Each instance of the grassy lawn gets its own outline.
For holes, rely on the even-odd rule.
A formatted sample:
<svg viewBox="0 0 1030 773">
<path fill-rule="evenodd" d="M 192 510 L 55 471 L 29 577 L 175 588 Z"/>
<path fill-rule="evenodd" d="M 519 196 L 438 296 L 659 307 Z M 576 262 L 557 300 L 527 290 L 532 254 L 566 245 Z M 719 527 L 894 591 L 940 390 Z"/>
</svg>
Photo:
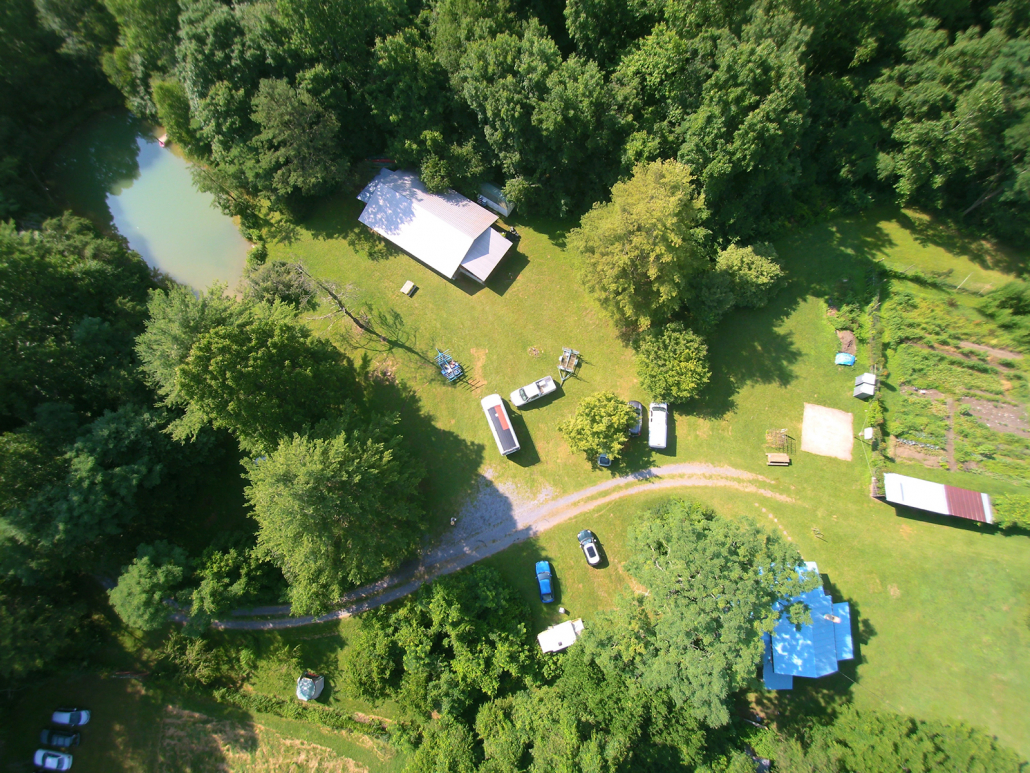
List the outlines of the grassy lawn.
<svg viewBox="0 0 1030 773">
<path fill-rule="evenodd" d="M 893 211 L 821 224 L 781 240 L 777 246 L 792 280 L 766 309 L 731 314 L 710 341 L 713 380 L 701 399 L 677 408 L 668 454 L 651 454 L 642 440 L 632 444 L 620 471 L 676 461 L 698 461 L 732 466 L 768 477 L 761 485 L 791 500 L 784 501 L 728 488 L 692 488 L 683 493 L 708 503 L 728 517 L 747 517 L 787 533 L 808 560 L 817 561 L 834 596 L 851 602 L 857 622 L 858 658 L 838 675 L 782 695 L 758 697 L 769 709 L 783 713 L 850 693 L 860 706 L 885 707 L 919 716 L 958 719 L 987 728 L 1030 757 L 1030 725 L 1026 696 L 1030 690 L 1030 538 L 998 534 L 910 512 L 900 514 L 868 497 L 870 472 L 864 446 L 856 442 L 851 463 L 794 451 L 794 467 L 767 469 L 763 458 L 765 430 L 784 427 L 799 447 L 804 402 L 852 411 L 856 434 L 864 425 L 866 406 L 850 397 L 854 371 L 831 364 L 838 340 L 826 319 L 826 301 L 866 280 L 878 263 L 926 273 L 950 271 L 948 282 L 996 286 L 1006 280 L 1019 258 L 982 243 L 967 243 L 917 213 Z M 352 249 L 346 238 L 360 206 L 346 199 L 329 203 L 310 221 L 311 231 L 290 246 L 273 250 L 273 257 L 298 257 L 319 275 L 349 286 L 394 346 L 363 337 L 337 323 L 329 334 L 357 356 L 368 352 L 376 367 L 417 394 L 419 413 L 435 435 L 415 438 L 418 444 L 446 442 L 443 453 L 423 455 L 430 469 L 431 502 L 440 521 L 451 514 L 476 474 L 525 487 L 527 493 L 572 491 L 604 479 L 610 472 L 590 469 L 585 459 L 570 454 L 554 428 L 582 396 L 601 388 L 646 401 L 635 377 L 632 354 L 577 281 L 576 259 L 563 250 L 563 233 L 554 223 L 518 223 L 524 237 L 518 254 L 500 268 L 501 277 L 485 289 L 450 283 L 402 254 L 374 263 Z M 526 595 L 538 629 L 559 619 L 557 605 L 588 619 L 599 609 L 613 606 L 632 586 L 623 570 L 625 534 L 638 511 L 668 495 L 656 491 L 610 503 L 489 560 Z M 562 344 L 580 349 L 588 362 L 552 402 L 523 411 L 515 420 L 524 451 L 509 460 L 498 458 L 477 401 L 491 391 L 503 394 L 554 369 Z M 475 392 L 446 385 L 426 360 L 436 346 L 449 349 L 485 387 Z M 1018 489 L 1005 481 L 902 464 L 900 470 L 998 494 Z M 545 608 L 538 598 L 531 564 L 540 557 L 553 561 L 558 583 L 558 602 Z M 608 561 L 605 569 L 588 568 L 574 537 L 585 526 L 597 531 Z M 407 278 L 421 288 L 412 300 L 397 291 Z"/>
</svg>

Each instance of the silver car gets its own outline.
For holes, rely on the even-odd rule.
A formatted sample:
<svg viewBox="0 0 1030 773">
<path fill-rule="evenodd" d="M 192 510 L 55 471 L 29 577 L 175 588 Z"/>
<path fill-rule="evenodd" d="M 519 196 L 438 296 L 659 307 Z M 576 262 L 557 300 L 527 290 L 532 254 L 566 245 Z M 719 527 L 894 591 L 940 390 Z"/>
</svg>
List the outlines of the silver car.
<svg viewBox="0 0 1030 773">
<path fill-rule="evenodd" d="M 73 759 L 72 755 L 65 752 L 42 749 L 38 749 L 35 753 L 33 760 L 34 765 L 39 769 L 49 771 L 62 771 L 69 770 L 72 766 Z"/>
<path fill-rule="evenodd" d="M 69 727 L 77 727 L 85 725 L 90 721 L 91 715 L 90 711 L 82 709 L 72 708 L 62 708 L 53 712 L 52 717 L 52 723 L 58 725 Z"/>
</svg>

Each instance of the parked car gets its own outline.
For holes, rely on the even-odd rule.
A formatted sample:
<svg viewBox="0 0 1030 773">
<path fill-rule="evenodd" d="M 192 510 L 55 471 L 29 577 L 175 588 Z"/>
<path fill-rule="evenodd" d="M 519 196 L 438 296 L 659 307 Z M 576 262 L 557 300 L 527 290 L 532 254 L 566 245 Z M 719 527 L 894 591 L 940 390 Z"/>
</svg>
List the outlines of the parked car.
<svg viewBox="0 0 1030 773">
<path fill-rule="evenodd" d="M 649 409 L 649 433 L 648 444 L 650 448 L 657 449 L 665 449 L 667 444 L 668 406 L 666 403 L 651 403 Z"/>
<path fill-rule="evenodd" d="M 544 560 L 536 563 L 535 567 L 542 603 L 550 603 L 554 600 L 552 588 L 552 577 L 550 565 L 548 561 Z"/>
<path fill-rule="evenodd" d="M 632 436 L 639 436 L 641 433 L 643 421 L 644 410 L 643 406 L 639 401 L 632 400 L 627 403 L 637 414 L 636 422 L 629 427 L 629 434 Z"/>
<path fill-rule="evenodd" d="M 507 456 L 520 450 L 520 445 L 506 410 L 502 399 L 499 394 L 493 394 L 481 399 L 481 405 L 488 419 L 489 425 L 499 451 L 502 455 Z"/>
<path fill-rule="evenodd" d="M 610 456 L 606 453 L 601 453 L 598 457 L 598 465 L 603 468 L 607 468 L 611 466 L 612 462 Z"/>
<path fill-rule="evenodd" d="M 514 406 L 519 407 L 555 391 L 557 387 L 552 377 L 549 375 L 530 384 L 516 390 L 510 394 L 511 401 Z"/>
<path fill-rule="evenodd" d="M 72 766 L 73 756 L 65 752 L 42 749 L 38 749 L 35 753 L 33 761 L 37 769 L 48 771 L 62 771 L 69 770 Z"/>
<path fill-rule="evenodd" d="M 81 738 L 81 733 L 58 730 L 44 729 L 40 735 L 40 743 L 44 745 L 59 748 L 68 748 L 79 745 Z"/>
<path fill-rule="evenodd" d="M 91 715 L 90 711 L 82 709 L 72 708 L 62 708 L 53 712 L 52 717 L 52 722 L 57 725 L 68 727 L 79 727 L 85 725 L 90 721 Z"/>
<path fill-rule="evenodd" d="M 598 541 L 592 531 L 588 530 L 583 530 L 578 535 L 578 540 L 589 565 L 596 566 L 601 561 L 598 549 Z"/>
</svg>

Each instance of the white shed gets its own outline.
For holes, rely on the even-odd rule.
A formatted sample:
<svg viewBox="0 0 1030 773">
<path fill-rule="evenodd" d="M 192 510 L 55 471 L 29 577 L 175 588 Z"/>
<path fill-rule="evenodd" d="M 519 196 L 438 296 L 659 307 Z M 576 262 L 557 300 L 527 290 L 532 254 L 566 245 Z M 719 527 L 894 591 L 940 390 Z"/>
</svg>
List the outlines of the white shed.
<svg viewBox="0 0 1030 773">
<path fill-rule="evenodd" d="M 578 636 L 584 629 L 584 624 L 581 618 L 573 621 L 569 621 L 553 626 L 538 634 L 538 641 L 544 653 L 555 652 L 566 649 L 577 640 Z"/>
</svg>

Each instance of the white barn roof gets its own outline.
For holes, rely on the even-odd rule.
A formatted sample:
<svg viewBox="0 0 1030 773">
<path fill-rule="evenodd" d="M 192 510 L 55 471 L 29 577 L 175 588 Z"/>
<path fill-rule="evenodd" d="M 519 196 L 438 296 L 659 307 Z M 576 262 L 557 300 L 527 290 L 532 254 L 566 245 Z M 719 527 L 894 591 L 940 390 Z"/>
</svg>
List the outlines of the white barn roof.
<svg viewBox="0 0 1030 773">
<path fill-rule="evenodd" d="M 482 283 L 486 280 L 511 246 L 510 242 L 490 227 L 497 219 L 495 214 L 453 191 L 443 194 L 430 194 L 415 173 L 384 170 L 357 196 L 367 205 L 358 220 L 445 277 L 453 279 L 461 269 Z"/>
</svg>

